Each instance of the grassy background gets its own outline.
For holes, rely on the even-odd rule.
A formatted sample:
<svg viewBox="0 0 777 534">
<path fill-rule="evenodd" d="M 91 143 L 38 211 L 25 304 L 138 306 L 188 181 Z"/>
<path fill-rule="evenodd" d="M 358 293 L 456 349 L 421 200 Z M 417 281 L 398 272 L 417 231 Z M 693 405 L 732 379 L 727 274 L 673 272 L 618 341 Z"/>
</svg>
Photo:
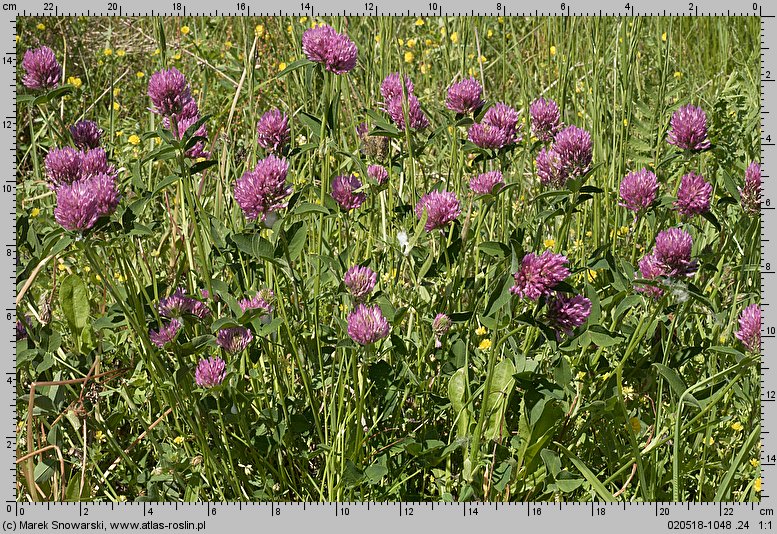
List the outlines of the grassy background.
<svg viewBox="0 0 777 534">
<path fill-rule="evenodd" d="M 313 21 L 307 18 L 20 19 L 19 64 L 24 50 L 44 43 L 55 50 L 75 91 L 37 108 L 19 106 L 18 288 L 32 280 L 18 311 L 35 316 L 30 341 L 18 345 L 19 455 L 52 444 L 57 446 L 34 459 L 34 475 L 46 499 L 289 500 L 430 499 L 563 500 L 745 500 L 758 498 L 759 376 L 733 337 L 739 311 L 759 296 L 759 222 L 741 214 L 737 192 L 747 163 L 759 157 L 759 30 L 757 18 L 445 18 L 341 18 L 325 21 L 349 34 L 359 47 L 359 66 L 326 86 L 319 71 L 286 68 L 301 57 L 300 35 Z M 500 161 L 477 158 L 460 144 L 466 135 L 443 106 L 446 86 L 468 74 L 482 80 L 488 102 L 504 101 L 527 114 L 529 102 L 541 95 L 557 100 L 564 121 L 592 132 L 596 169 L 588 183 L 602 189 L 571 216 L 570 232 L 563 232 L 558 200 L 540 196 L 530 139 Z M 192 391 L 190 369 L 199 355 L 217 352 L 208 325 L 188 326 L 189 345 L 173 357 L 150 348 L 140 326 L 156 327 L 154 304 L 178 284 L 194 291 L 211 280 L 236 299 L 261 286 L 276 290 L 276 321 L 256 328 L 258 343 L 230 363 L 229 389 L 217 397 Z M 63 127 L 85 116 L 104 128 L 104 146 L 119 170 L 124 200 L 110 229 L 81 241 L 61 233 L 53 219 L 54 199 L 39 168 L 46 149 L 66 143 Z M 393 142 L 388 191 L 372 194 L 361 211 L 345 217 L 326 193 L 332 176 L 366 169 L 354 128 L 378 107 L 380 81 L 396 69 L 409 73 L 433 127 L 409 149 L 404 137 Z M 505 294 L 522 253 L 547 247 L 566 253 L 575 269 L 572 284 L 595 302 L 589 328 L 565 343 L 546 342 L 536 326 L 514 330 L 523 305 Z M 670 207 L 681 174 L 700 171 L 714 185 L 713 219 L 687 222 L 701 268 L 691 287 L 677 287 L 658 303 L 635 294 L 629 284 L 638 259 L 651 247 L 657 230 L 682 223 Z M 165 181 L 177 172 L 174 163 L 147 158 L 159 147 L 145 86 L 153 71 L 171 65 L 185 73 L 207 120 L 215 166 L 188 180 Z M 247 224 L 232 197 L 232 183 L 263 155 L 255 140 L 255 123 L 272 106 L 284 110 L 292 119 L 294 207 L 278 228 L 265 232 Z M 347 339 L 343 320 L 351 307 L 340 283 L 345 268 L 366 261 L 380 275 L 375 300 L 393 324 L 392 337 L 375 352 L 358 350 Z M 463 237 L 459 226 L 441 238 L 423 234 L 407 257 L 395 239 L 401 229 L 414 236 L 416 221 L 410 206 L 440 182 L 458 193 L 471 234 Z M 714 150 L 692 157 L 678 156 L 664 140 L 670 115 L 688 101 L 707 110 Z M 647 165 L 662 181 L 660 205 L 638 223 L 616 203 L 621 176 Z M 89 334 L 75 338 L 62 313 L 56 287 L 68 275 L 76 275 L 88 285 Z M 469 176 L 500 165 L 512 189 L 488 206 L 467 196 Z M 38 388 L 32 437 L 26 425 L 30 382 L 82 378 L 90 371 L 119 371 L 94 382 Z M 439 350 L 432 349 L 431 319 L 441 310 L 454 317 L 455 325 Z M 278 251 L 286 238 L 293 253 L 268 261 L 250 240 L 259 235 Z M 319 117 L 337 101 L 330 130 L 322 141 L 304 117 Z M 505 390 L 483 391 L 498 358 Z M 185 188 L 200 200 L 193 219 L 183 208 Z M 31 495 L 20 464 L 19 499 Z M 685 387 L 696 385 L 692 401 L 677 402 Z M 201 230 L 205 243 L 194 243 L 193 224 Z M 231 315 L 222 301 L 215 317 Z M 63 475 L 55 451 L 63 454 Z"/>
</svg>

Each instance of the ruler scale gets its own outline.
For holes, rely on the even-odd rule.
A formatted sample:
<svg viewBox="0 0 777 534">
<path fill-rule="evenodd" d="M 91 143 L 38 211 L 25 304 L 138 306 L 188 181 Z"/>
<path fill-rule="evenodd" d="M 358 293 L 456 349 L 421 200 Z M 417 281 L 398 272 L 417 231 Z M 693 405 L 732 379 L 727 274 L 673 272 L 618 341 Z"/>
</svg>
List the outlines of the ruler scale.
<svg viewBox="0 0 777 534">
<path fill-rule="evenodd" d="M 0 228 L 6 253 L 2 268 L 2 278 L 13 282 L 4 289 L 9 353 L 1 360 L 5 379 L 4 442 L 0 464 L 8 466 L 9 477 L 0 491 L 4 496 L 3 531 L 55 532 L 62 529 L 83 532 L 185 531 L 220 532 L 227 530 L 296 532 L 304 529 L 326 532 L 394 532 L 401 528 L 422 531 L 470 532 L 474 528 L 521 530 L 533 529 L 652 533 L 675 530 L 743 532 L 770 531 L 777 526 L 777 474 L 777 435 L 770 432 L 777 427 L 777 363 L 777 315 L 770 313 L 771 296 L 777 295 L 777 253 L 772 245 L 777 231 L 777 186 L 774 182 L 775 142 L 766 141 L 770 134 L 777 136 L 777 109 L 769 105 L 777 100 L 777 63 L 773 49 L 777 44 L 777 7 L 764 1 L 727 4 L 721 1 L 673 2 L 665 0 L 609 1 L 577 0 L 538 5 L 518 0 L 507 0 L 474 6 L 457 0 L 418 3 L 402 0 L 385 3 L 321 0 L 309 3 L 292 2 L 275 12 L 267 3 L 249 0 L 216 6 L 200 0 L 184 0 L 162 4 L 144 0 L 122 2 L 59 0 L 52 2 L 35 1 L 0 4 L 0 42 L 5 43 L 1 62 L 12 74 L 2 86 L 2 115 L 3 167 L 10 171 L 3 181 L 0 210 L 10 221 Z M 730 16 L 759 17 L 761 26 L 761 159 L 763 182 L 761 221 L 762 360 L 761 373 L 761 475 L 763 486 L 760 503 L 585 502 L 543 503 L 346 502 L 328 503 L 290 503 L 286 502 L 234 503 L 203 502 L 191 503 L 133 502 L 117 503 L 20 503 L 16 494 L 16 319 L 16 124 L 16 17 L 81 16 L 130 17 L 159 16 L 452 16 L 609 16 L 624 17 L 663 16 L 683 17 Z"/>
</svg>

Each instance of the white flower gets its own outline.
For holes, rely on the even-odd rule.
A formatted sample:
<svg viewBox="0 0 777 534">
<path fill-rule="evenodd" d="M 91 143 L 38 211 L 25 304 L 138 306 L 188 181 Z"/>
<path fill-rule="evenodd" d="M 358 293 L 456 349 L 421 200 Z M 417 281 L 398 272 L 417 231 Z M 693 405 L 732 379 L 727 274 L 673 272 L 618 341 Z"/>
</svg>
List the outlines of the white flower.
<svg viewBox="0 0 777 534">
<path fill-rule="evenodd" d="M 408 233 L 404 230 L 400 230 L 397 235 L 397 239 L 404 255 L 407 256 L 411 249 L 408 238 Z"/>
</svg>

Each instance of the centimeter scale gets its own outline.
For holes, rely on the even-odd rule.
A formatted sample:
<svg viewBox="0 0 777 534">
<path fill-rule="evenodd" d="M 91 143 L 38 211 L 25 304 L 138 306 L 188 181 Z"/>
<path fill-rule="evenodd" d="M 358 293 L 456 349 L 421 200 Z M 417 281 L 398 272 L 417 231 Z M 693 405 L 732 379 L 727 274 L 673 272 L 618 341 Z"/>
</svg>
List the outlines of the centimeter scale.
<svg viewBox="0 0 777 534">
<path fill-rule="evenodd" d="M 693 531 L 762 532 L 777 528 L 777 490 L 772 490 L 772 474 L 777 468 L 777 437 L 769 434 L 777 417 L 777 367 L 770 367 L 768 354 L 777 353 L 777 323 L 768 312 L 769 297 L 777 291 L 777 280 L 771 267 L 777 255 L 769 246 L 771 229 L 777 227 L 771 199 L 777 197 L 777 186 L 770 180 L 772 154 L 777 152 L 769 134 L 777 129 L 777 112 L 770 111 L 770 103 L 777 100 L 777 57 L 770 44 L 777 38 L 777 7 L 763 0 L 727 3 L 721 0 L 702 0 L 693 2 L 604 0 L 575 0 L 541 5 L 521 0 L 494 0 L 478 5 L 478 11 L 460 0 L 440 0 L 422 3 L 394 0 L 389 4 L 359 0 L 293 0 L 278 11 L 267 11 L 267 5 L 257 0 L 233 0 L 217 9 L 202 0 L 171 0 L 161 3 L 148 0 L 121 1 L 95 0 L 27 0 L 17 3 L 0 3 L 0 42 L 7 43 L 2 55 L 9 83 L 0 86 L 0 104 L 3 126 L 0 135 L 7 149 L 2 153 L 0 165 L 9 171 L 2 183 L 1 212 L 9 223 L 0 226 L 6 250 L 5 261 L 0 262 L 0 271 L 6 283 L 6 340 L 9 353 L 2 361 L 7 383 L 2 393 L 7 401 L 4 417 L 6 447 L 0 448 L 0 462 L 7 466 L 1 530 L 12 532 L 50 532 L 66 530 L 81 532 L 190 531 L 196 532 L 251 531 L 298 532 L 304 530 L 350 532 L 393 532 L 404 528 L 420 531 L 472 532 L 473 528 L 507 529 L 511 531 L 540 528 L 555 531 L 596 529 L 601 532 L 640 532 Z M 29 503 L 16 501 L 16 383 L 15 358 L 16 286 L 16 17 L 75 16 L 198 16 L 211 16 L 559 16 L 740 16 L 759 17 L 761 28 L 761 161 L 763 178 L 761 248 L 762 327 L 761 456 L 762 499 L 760 503 L 605 503 L 601 502 L 535 503 L 405 503 L 362 502 L 322 503 L 161 503 L 139 502 L 113 503 Z"/>
</svg>

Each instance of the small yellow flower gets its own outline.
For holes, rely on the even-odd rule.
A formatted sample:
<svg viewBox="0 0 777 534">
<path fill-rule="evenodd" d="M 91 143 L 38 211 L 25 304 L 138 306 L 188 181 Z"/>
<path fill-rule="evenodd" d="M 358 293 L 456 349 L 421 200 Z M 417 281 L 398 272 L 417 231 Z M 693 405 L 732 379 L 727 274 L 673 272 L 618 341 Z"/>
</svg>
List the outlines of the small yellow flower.
<svg viewBox="0 0 777 534">
<path fill-rule="evenodd" d="M 300 24 L 304 24 L 308 21 L 308 17 L 306 16 L 304 16 L 300 18 L 299 21 Z"/>
<path fill-rule="evenodd" d="M 744 429 L 743 425 L 739 422 L 738 421 L 731 424 L 731 427 L 734 431 L 739 432 L 743 430 Z"/>
<path fill-rule="evenodd" d="M 226 41 L 224 44 L 225 48 L 231 48 L 233 44 L 231 41 Z"/>
<path fill-rule="evenodd" d="M 419 27 L 424 25 L 425 23 L 423 19 L 421 18 L 417 18 L 415 22 L 415 26 Z"/>
<path fill-rule="evenodd" d="M 287 68 L 287 64 L 284 62 L 280 62 L 278 66 L 278 70 L 279 72 L 284 70 Z"/>
<path fill-rule="evenodd" d="M 761 477 L 758 477 L 754 482 L 754 490 L 757 492 L 761 492 L 762 488 L 762 481 Z"/>
<path fill-rule="evenodd" d="M 145 75 L 144 72 L 140 71 L 139 70 L 136 74 L 136 76 L 138 79 L 142 79 Z"/>
<path fill-rule="evenodd" d="M 185 25 L 181 27 L 180 32 L 184 35 L 188 35 L 190 32 L 190 28 L 187 26 Z"/>
<path fill-rule="evenodd" d="M 577 381 L 583 381 L 587 375 L 586 372 L 582 371 L 581 371 L 577 373 L 575 378 L 576 378 Z"/>
<path fill-rule="evenodd" d="M 118 111 L 121 109 L 121 105 L 117 102 L 114 102 L 112 107 L 114 111 Z"/>
<path fill-rule="evenodd" d="M 118 130 L 120 131 L 116 131 L 115 134 L 116 137 L 120 137 L 124 134 L 122 130 Z"/>
<path fill-rule="evenodd" d="M 399 37 L 397 41 L 400 46 L 403 46 L 405 43 L 404 39 L 400 38 Z"/>
<path fill-rule="evenodd" d="M 497 18 L 499 24 L 504 24 L 504 17 L 500 16 L 499 15 L 498 20 Z"/>
<path fill-rule="evenodd" d="M 174 60 L 178 61 L 180 60 L 182 56 L 180 52 L 177 52 L 173 57 Z"/>
<path fill-rule="evenodd" d="M 31 217 L 33 217 L 34 218 L 39 216 L 40 214 L 40 209 L 38 208 L 33 208 L 30 213 Z"/>
<path fill-rule="evenodd" d="M 482 351 L 488 351 L 491 347 L 492 343 L 490 339 L 484 339 L 482 340 L 481 340 L 478 346 L 478 348 Z"/>
<path fill-rule="evenodd" d="M 15 40 L 18 44 L 20 41 L 20 37 L 19 35 L 15 35 Z"/>
<path fill-rule="evenodd" d="M 105 56 L 110 56 L 113 54 L 113 50 L 110 48 L 105 48 L 103 52 Z"/>
<path fill-rule="evenodd" d="M 424 75 L 429 73 L 430 69 L 430 65 L 425 63 L 423 64 L 421 64 L 420 68 L 421 74 L 423 74 Z"/>
<path fill-rule="evenodd" d="M 411 48 L 415 47 L 416 43 L 416 39 L 408 39 L 407 43 L 406 43 L 409 48 Z"/>
<path fill-rule="evenodd" d="M 719 337 L 719 343 L 721 344 L 725 344 L 727 340 L 726 336 L 723 334 L 722 333 Z"/>
<path fill-rule="evenodd" d="M 618 230 L 618 235 L 619 237 L 623 237 L 627 235 L 630 231 L 630 227 L 628 226 L 620 226 Z"/>
<path fill-rule="evenodd" d="M 96 431 L 94 436 L 97 441 L 99 442 L 103 442 L 107 440 L 107 436 L 100 430 L 99 430 L 97 431 Z"/>
<path fill-rule="evenodd" d="M 135 145 L 135 146 L 139 145 L 141 141 L 138 135 L 134 134 L 133 134 L 129 136 L 128 141 L 131 145 Z"/>
<path fill-rule="evenodd" d="M 489 38 L 493 37 L 493 30 L 489 29 L 487 32 L 487 38 Z"/>
<path fill-rule="evenodd" d="M 667 33 L 665 32 L 663 32 L 661 36 L 662 43 L 667 41 Z"/>
<path fill-rule="evenodd" d="M 116 53 L 117 57 L 124 57 L 126 54 L 127 53 L 123 50 L 117 50 Z"/>
<path fill-rule="evenodd" d="M 114 97 L 118 97 L 120 95 L 121 91 L 121 89 L 117 87 L 113 89 L 113 95 Z"/>
<path fill-rule="evenodd" d="M 265 33 L 265 28 L 263 24 L 257 24 L 255 28 L 255 33 L 257 37 L 263 37 Z M 289 28 L 291 27 L 290 25 Z"/>
<path fill-rule="evenodd" d="M 549 249 L 554 247 L 556 243 L 555 239 L 553 238 L 548 238 L 543 241 L 544 246 Z"/>
<path fill-rule="evenodd" d="M 550 52 L 551 56 L 555 56 L 556 54 L 556 48 L 555 46 L 551 46 L 550 48 Z"/>
<path fill-rule="evenodd" d="M 487 58 L 485 56 L 481 55 L 478 61 L 482 64 L 487 62 Z"/>
<path fill-rule="evenodd" d="M 706 439 L 706 443 L 709 447 L 710 446 L 714 445 L 715 441 L 713 437 L 711 435 L 707 441 Z"/>
<path fill-rule="evenodd" d="M 683 73 L 679 71 L 675 71 L 674 73 L 674 77 L 677 79 L 678 79 L 682 78 L 683 74 Z"/>
<path fill-rule="evenodd" d="M 374 37 L 375 43 L 380 43 L 381 39 L 381 38 L 379 34 L 376 34 Z"/>
<path fill-rule="evenodd" d="M 180 445 L 184 443 L 185 439 L 181 436 L 176 436 L 173 441 L 176 445 Z"/>
<path fill-rule="evenodd" d="M 36 27 L 38 30 L 43 31 L 45 30 L 45 25 L 41 23 L 38 23 Z"/>
<path fill-rule="evenodd" d="M 458 32 L 454 31 L 450 36 L 450 41 L 454 44 L 458 44 L 459 40 L 459 37 Z"/>
<path fill-rule="evenodd" d="M 154 56 L 159 55 L 161 54 L 161 50 L 158 48 L 156 48 L 153 53 Z"/>
<path fill-rule="evenodd" d="M 641 424 L 640 420 L 636 417 L 634 417 L 630 419 L 630 424 L 633 431 L 635 433 L 639 432 L 641 429 Z"/>
<path fill-rule="evenodd" d="M 596 270 L 588 269 L 587 268 L 586 275 L 587 273 L 587 278 L 590 283 L 593 283 L 597 278 L 598 274 Z"/>
<path fill-rule="evenodd" d="M 477 328 L 475 332 L 478 336 L 482 336 L 486 335 L 487 331 L 485 327 L 481 326 Z"/>
<path fill-rule="evenodd" d="M 83 268 L 83 271 L 87 273 L 91 272 L 91 267 L 89 265 L 85 265 Z"/>
<path fill-rule="evenodd" d="M 404 61 L 407 63 L 412 63 L 415 57 L 412 51 L 406 51 L 404 55 Z"/>
<path fill-rule="evenodd" d="M 429 38 L 425 39 L 425 45 L 428 47 L 432 45 L 433 43 L 434 42 L 430 39 Z"/>
<path fill-rule="evenodd" d="M 293 29 L 292 25 L 288 25 L 286 29 L 287 33 L 291 34 L 293 33 Z M 257 36 L 261 37 L 261 36 L 257 31 Z"/>
<path fill-rule="evenodd" d="M 758 459 L 756 458 L 751 458 L 749 462 L 750 463 L 752 467 L 757 468 L 760 464 Z"/>
<path fill-rule="evenodd" d="M 81 87 L 82 85 L 82 80 L 78 77 L 72 76 L 67 79 L 67 83 L 74 86 L 76 89 Z"/>
<path fill-rule="evenodd" d="M 623 124 L 624 126 L 628 126 L 629 122 L 628 119 L 624 118 L 623 120 Z"/>
</svg>

